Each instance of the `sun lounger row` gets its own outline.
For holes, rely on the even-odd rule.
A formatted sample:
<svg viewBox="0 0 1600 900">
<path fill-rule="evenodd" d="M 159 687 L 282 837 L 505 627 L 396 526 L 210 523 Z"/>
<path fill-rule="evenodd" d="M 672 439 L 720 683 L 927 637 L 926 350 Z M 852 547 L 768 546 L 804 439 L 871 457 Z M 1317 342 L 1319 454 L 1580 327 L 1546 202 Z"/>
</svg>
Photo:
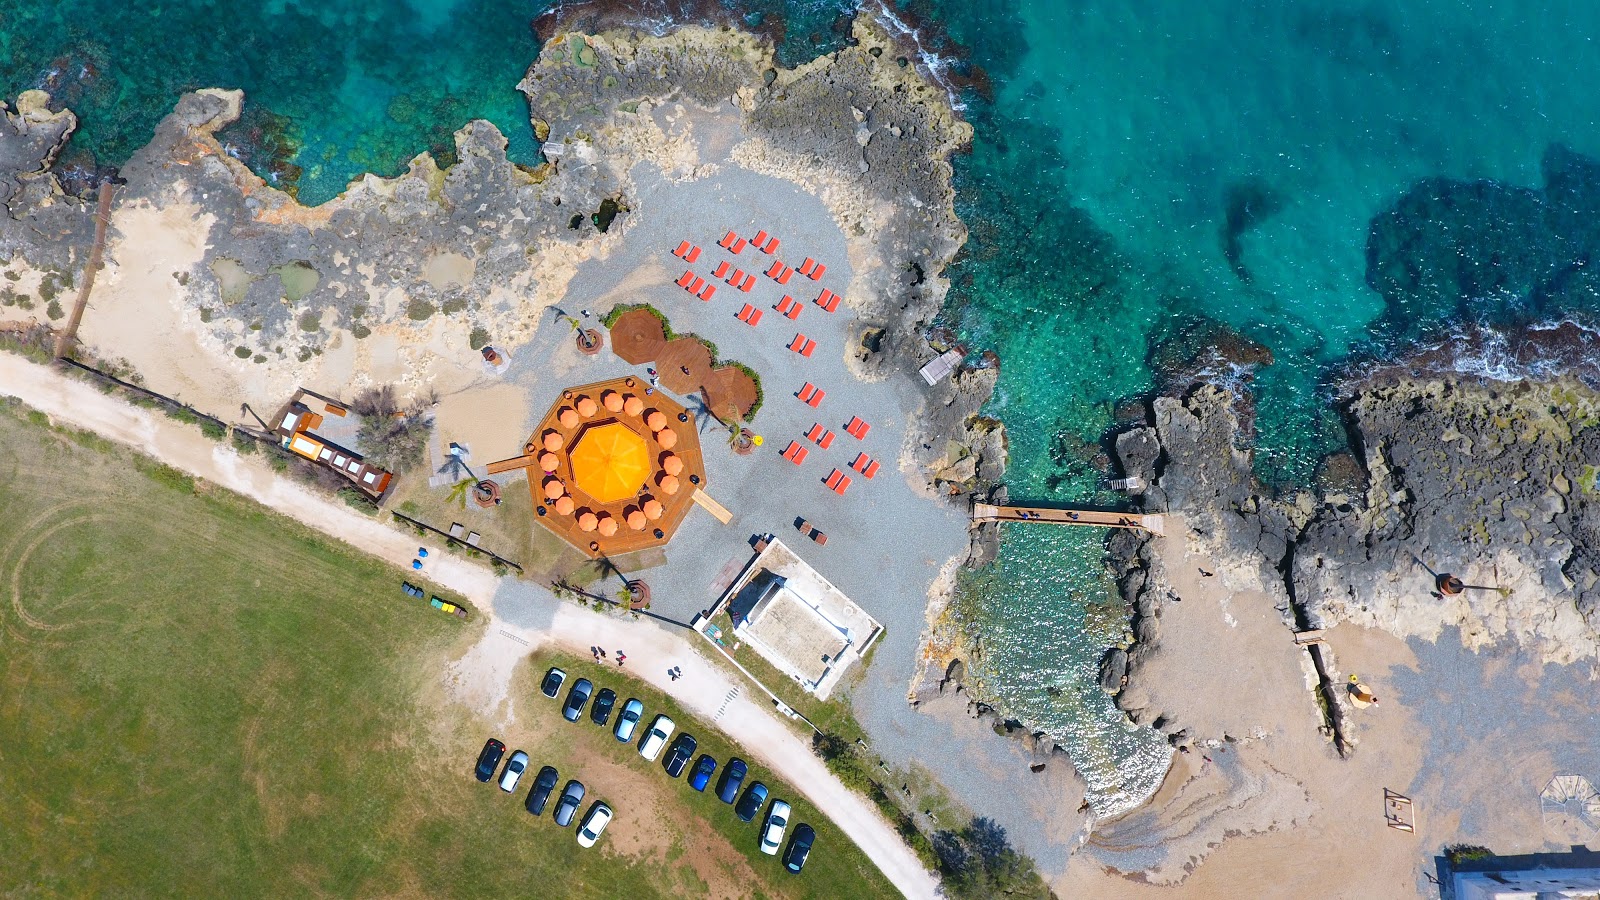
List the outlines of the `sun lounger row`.
<svg viewBox="0 0 1600 900">
<path fill-rule="evenodd" d="M 693 264 L 699 257 L 702 249 L 686 240 L 681 242 L 677 249 L 673 251 L 675 255 L 689 263 Z"/>
<path fill-rule="evenodd" d="M 778 284 L 783 285 L 787 284 L 793 274 L 794 270 L 777 259 L 772 264 L 766 272 L 767 277 L 771 278 Z"/>
<path fill-rule="evenodd" d="M 751 244 L 759 249 L 763 252 L 769 255 L 774 254 L 779 246 L 779 240 L 775 237 L 769 236 L 766 231 L 760 230 L 751 240 Z"/>
<path fill-rule="evenodd" d="M 830 290 L 824 289 L 819 296 L 814 302 L 820 307 L 829 312 L 835 312 L 842 298 Z"/>
<path fill-rule="evenodd" d="M 791 441 L 788 446 L 781 454 L 784 458 L 796 465 L 801 464 L 808 454 L 809 449 L 795 441 Z"/>
<path fill-rule="evenodd" d="M 753 327 L 758 324 L 763 314 L 762 311 L 747 303 L 742 308 L 736 315 L 738 319 Z"/>
<path fill-rule="evenodd" d="M 792 351 L 797 353 L 806 358 L 810 358 L 816 347 L 816 341 L 808 338 L 803 334 L 797 334 L 788 347 Z"/>
<path fill-rule="evenodd" d="M 796 395 L 799 400 L 814 408 L 818 407 L 825 396 L 825 392 L 815 386 L 808 381 Z"/>
<path fill-rule="evenodd" d="M 730 230 L 726 234 L 718 243 L 724 248 L 735 254 L 741 253 L 747 243 L 745 240 L 737 236 L 735 232 Z"/>
<path fill-rule="evenodd" d="M 870 425 L 858 417 L 854 417 L 845 425 L 845 432 L 859 440 L 863 440 L 870 430 Z"/>
<path fill-rule="evenodd" d="M 775 309 L 791 320 L 797 320 L 804 305 L 791 296 L 785 295 L 779 303 L 774 306 Z"/>
<path fill-rule="evenodd" d="M 868 479 L 872 479 L 880 467 L 879 462 L 873 459 L 862 451 L 851 464 L 851 467 Z"/>
<path fill-rule="evenodd" d="M 704 279 L 695 275 L 692 270 L 685 272 L 675 283 L 690 293 L 705 301 L 711 300 L 715 292 L 715 286 L 709 283 Z"/>
<path fill-rule="evenodd" d="M 812 441 L 823 449 L 829 449 L 835 437 L 834 433 L 830 430 L 825 430 L 821 423 L 816 423 L 812 427 L 806 434 L 806 438 Z"/>
<path fill-rule="evenodd" d="M 800 274 L 809 277 L 811 280 L 816 281 L 821 279 L 826 270 L 826 266 L 809 257 L 807 257 L 798 270 Z"/>
<path fill-rule="evenodd" d="M 845 475 L 836 467 L 824 481 L 827 487 L 835 492 L 836 494 L 843 495 L 850 485 L 852 481 L 850 477 Z"/>
</svg>

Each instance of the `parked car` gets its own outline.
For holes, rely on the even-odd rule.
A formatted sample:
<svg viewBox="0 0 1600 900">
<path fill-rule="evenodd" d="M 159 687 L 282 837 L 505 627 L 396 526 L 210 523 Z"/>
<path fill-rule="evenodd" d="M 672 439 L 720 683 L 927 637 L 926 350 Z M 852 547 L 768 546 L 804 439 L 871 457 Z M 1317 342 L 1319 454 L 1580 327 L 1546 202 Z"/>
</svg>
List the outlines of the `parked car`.
<svg viewBox="0 0 1600 900">
<path fill-rule="evenodd" d="M 502 790 L 509 793 L 515 790 L 519 781 L 529 762 L 529 757 L 524 751 L 518 750 L 512 754 L 503 771 L 499 785 Z"/>
<path fill-rule="evenodd" d="M 791 810 L 790 805 L 784 800 L 774 800 L 763 827 L 760 844 L 761 853 L 768 855 L 776 855 L 781 844 Z"/>
<path fill-rule="evenodd" d="M 580 804 L 586 792 L 583 784 L 576 780 L 569 780 L 558 801 L 553 816 L 556 826 L 565 827 L 571 823 Z"/>
<path fill-rule="evenodd" d="M 711 777 L 717 769 L 717 761 L 708 754 L 702 754 L 693 767 L 689 777 L 689 785 L 696 791 L 703 792 L 709 783 Z"/>
<path fill-rule="evenodd" d="M 682 774 L 688 762 L 692 758 L 697 746 L 697 742 L 693 736 L 687 733 L 682 733 L 672 744 L 663 762 L 665 770 L 670 778 L 677 778 Z"/>
<path fill-rule="evenodd" d="M 813 845 L 815 838 L 815 831 L 807 824 L 803 823 L 798 825 L 785 853 L 783 859 L 784 866 L 791 874 L 797 874 L 803 869 Z"/>
<path fill-rule="evenodd" d="M 768 788 L 758 781 L 751 784 L 735 807 L 735 813 L 742 822 L 751 822 L 765 804 L 768 796 Z"/>
<path fill-rule="evenodd" d="M 603 802 L 596 802 L 581 822 L 577 836 L 577 840 L 580 846 L 586 848 L 592 847 L 603 833 L 613 816 L 612 811 L 608 805 Z"/>
<path fill-rule="evenodd" d="M 667 741 L 675 731 L 675 725 L 671 719 L 664 715 L 658 715 L 654 720 L 639 744 L 639 753 L 648 761 L 654 761 L 660 754 Z"/>
<path fill-rule="evenodd" d="M 555 699 L 567 677 L 566 673 L 558 667 L 552 667 L 543 678 L 541 685 L 541 692 L 548 698 Z"/>
<path fill-rule="evenodd" d="M 600 690 L 596 696 L 590 714 L 591 720 L 594 724 L 602 726 L 607 724 L 612 711 L 615 705 L 617 695 L 615 691 L 609 688 L 605 688 Z"/>
<path fill-rule="evenodd" d="M 748 771 L 746 763 L 740 759 L 735 757 L 730 759 L 719 780 L 716 791 L 720 800 L 727 804 L 734 804 L 739 790 Z"/>
<path fill-rule="evenodd" d="M 624 705 L 614 729 L 614 735 L 619 742 L 627 743 L 632 740 L 638 724 L 642 717 L 643 707 L 642 703 L 634 698 L 630 698 Z"/>
<path fill-rule="evenodd" d="M 477 760 L 475 774 L 478 781 L 486 783 L 492 779 L 505 752 L 505 745 L 497 739 L 490 738 L 486 742 Z"/>
<path fill-rule="evenodd" d="M 570 722 L 575 722 L 579 720 L 583 709 L 590 697 L 593 689 L 592 683 L 587 679 L 579 679 L 569 692 L 562 711 L 565 719 Z"/>
<path fill-rule="evenodd" d="M 558 772 L 556 768 L 547 765 L 541 768 L 529 793 L 525 802 L 525 807 L 530 814 L 537 816 L 542 814 L 548 802 L 549 797 L 554 790 L 558 782 Z"/>
</svg>

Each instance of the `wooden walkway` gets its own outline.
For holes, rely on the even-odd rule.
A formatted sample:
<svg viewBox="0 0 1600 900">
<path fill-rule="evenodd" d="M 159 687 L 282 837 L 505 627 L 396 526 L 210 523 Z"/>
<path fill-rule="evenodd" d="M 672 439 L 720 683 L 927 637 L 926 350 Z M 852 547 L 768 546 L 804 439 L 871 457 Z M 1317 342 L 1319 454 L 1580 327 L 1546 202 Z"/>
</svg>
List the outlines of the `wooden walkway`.
<svg viewBox="0 0 1600 900">
<path fill-rule="evenodd" d="M 1164 537 L 1164 517 L 1157 514 L 1147 515 L 1098 511 L 1015 506 L 1001 506 L 975 502 L 972 506 L 973 521 L 1037 522 L 1043 524 L 1095 527 L 1124 528 L 1144 531 Z"/>
<path fill-rule="evenodd" d="M 95 234 L 89 260 L 81 277 L 78 294 L 66 326 L 58 338 L 55 353 L 56 358 L 64 358 L 68 356 L 76 340 L 76 336 L 97 271 L 101 268 L 105 239 L 113 198 L 114 186 L 111 179 L 107 178 L 100 183 L 96 216 Z"/>
<path fill-rule="evenodd" d="M 726 525 L 730 523 L 732 515 L 726 508 L 701 490 L 697 488 L 693 492 L 691 496 L 694 502 L 706 510 L 723 524 Z"/>
</svg>

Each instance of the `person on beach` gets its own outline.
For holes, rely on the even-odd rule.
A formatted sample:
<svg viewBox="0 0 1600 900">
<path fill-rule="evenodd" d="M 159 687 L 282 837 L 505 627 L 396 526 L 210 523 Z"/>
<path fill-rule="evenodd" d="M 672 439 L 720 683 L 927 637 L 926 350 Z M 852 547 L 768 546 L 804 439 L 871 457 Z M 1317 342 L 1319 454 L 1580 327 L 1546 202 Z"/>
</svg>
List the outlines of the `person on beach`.
<svg viewBox="0 0 1600 900">
<path fill-rule="evenodd" d="M 619 651 L 616 657 L 616 661 L 619 667 L 623 665 L 626 658 L 626 654 L 619 650 Z"/>
</svg>

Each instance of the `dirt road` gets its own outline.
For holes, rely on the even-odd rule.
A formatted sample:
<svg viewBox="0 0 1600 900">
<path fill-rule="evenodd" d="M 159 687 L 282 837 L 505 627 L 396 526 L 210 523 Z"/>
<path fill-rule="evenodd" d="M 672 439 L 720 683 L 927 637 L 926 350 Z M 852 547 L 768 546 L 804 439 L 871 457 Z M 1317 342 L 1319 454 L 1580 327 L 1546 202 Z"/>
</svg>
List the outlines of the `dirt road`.
<svg viewBox="0 0 1600 900">
<path fill-rule="evenodd" d="M 557 601 L 525 583 L 505 585 L 483 567 L 437 552 L 430 557 L 427 575 L 434 581 L 464 595 L 489 618 L 484 638 L 454 668 L 458 694 L 492 716 L 506 695 L 513 667 L 534 645 L 549 642 L 583 653 L 592 644 L 626 652 L 628 668 L 722 730 L 753 756 L 805 791 L 808 798 L 856 842 L 902 892 L 913 898 L 935 897 L 937 882 L 874 807 L 835 778 L 761 698 L 753 698 L 724 671 L 705 659 L 690 641 L 647 622 L 613 618 Z M 418 541 L 274 473 L 261 458 L 243 457 L 182 424 L 114 399 L 87 383 L 6 353 L 0 353 L 0 395 L 15 396 L 53 419 L 129 445 L 180 470 L 253 499 L 274 510 L 401 567 L 409 567 Z M 550 604 L 551 627 L 539 630 L 522 629 L 496 620 L 493 613 L 497 592 L 513 595 L 514 603 Z M 673 682 L 665 671 L 680 665 L 685 676 Z"/>
</svg>

